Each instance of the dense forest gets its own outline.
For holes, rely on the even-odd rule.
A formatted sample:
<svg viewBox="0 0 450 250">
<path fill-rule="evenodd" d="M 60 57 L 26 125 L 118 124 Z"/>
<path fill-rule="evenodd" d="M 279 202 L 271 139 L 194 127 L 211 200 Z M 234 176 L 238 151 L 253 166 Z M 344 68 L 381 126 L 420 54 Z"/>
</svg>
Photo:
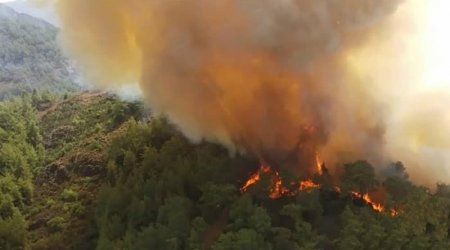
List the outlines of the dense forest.
<svg viewBox="0 0 450 250">
<path fill-rule="evenodd" d="M 12 9 L 0 3 L 0 99 L 4 99 L 5 97 L 12 96 L 36 89 L 47 89 L 60 92 L 77 89 L 75 82 L 77 81 L 77 74 L 73 64 L 68 58 L 64 56 L 57 43 L 57 39 L 58 29 L 52 25 L 46 22 L 24 14 L 19 14 Z"/>
<path fill-rule="evenodd" d="M 271 249 L 449 249 L 450 187 L 440 183 L 435 191 L 416 185 L 409 181 L 405 167 L 399 162 L 386 167 L 383 176 L 376 175 L 373 166 L 364 161 L 347 163 L 330 172 L 323 165 L 323 171 L 310 178 L 313 185 L 293 190 L 288 194 L 273 197 L 273 171 L 261 171 L 258 181 L 243 191 L 244 183 L 260 168 L 258 159 L 250 155 L 232 155 L 222 146 L 205 142 L 193 144 L 163 118 L 154 116 L 138 101 L 127 102 L 104 92 L 88 92 L 63 96 L 37 91 L 0 103 L 0 249 Z M 356 193 L 373 195 L 384 206 L 381 210 Z M 288 183 L 296 180 L 295 175 L 279 169 L 279 178 Z"/>
</svg>

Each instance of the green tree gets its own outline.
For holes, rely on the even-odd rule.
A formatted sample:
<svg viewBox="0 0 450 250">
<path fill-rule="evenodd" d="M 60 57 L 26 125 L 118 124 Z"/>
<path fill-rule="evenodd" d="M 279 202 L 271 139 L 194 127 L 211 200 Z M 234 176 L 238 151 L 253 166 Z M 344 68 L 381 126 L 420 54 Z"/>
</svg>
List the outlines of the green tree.
<svg viewBox="0 0 450 250">
<path fill-rule="evenodd" d="M 24 249 L 27 245 L 27 226 L 24 217 L 16 210 L 11 217 L 7 218 L 0 218 L 0 249 L 11 250 L 16 250 Z"/>
<path fill-rule="evenodd" d="M 208 225 L 205 220 L 201 217 L 196 217 L 191 223 L 191 229 L 190 236 L 189 236 L 187 248 L 193 250 L 199 250 L 203 249 L 204 241 L 204 237 L 206 232 L 208 228 Z"/>
<path fill-rule="evenodd" d="M 279 227 L 273 227 L 271 230 L 273 235 L 272 242 L 272 246 L 274 250 L 298 250 L 302 249 L 298 244 L 293 238 L 293 234 L 292 231 L 287 228 Z"/>
<path fill-rule="evenodd" d="M 341 184 L 342 188 L 344 192 L 353 191 L 360 192 L 358 193 L 364 194 L 369 192 L 373 190 L 377 187 L 378 183 L 375 177 L 375 172 L 373 167 L 366 161 L 356 161 L 356 162 L 344 165 L 340 176 Z"/>
<path fill-rule="evenodd" d="M 167 198 L 164 205 L 160 207 L 157 220 L 159 223 L 168 227 L 170 231 L 180 239 L 186 240 L 189 236 L 190 232 L 191 210 L 192 205 L 190 200 L 184 197 L 178 197 L 176 196 L 174 197 Z"/>
<path fill-rule="evenodd" d="M 369 250 L 374 250 L 383 249 L 382 245 L 384 240 L 387 235 L 386 230 L 382 224 L 382 221 L 378 219 L 380 215 L 375 213 L 369 208 L 364 208 L 360 210 L 360 220 L 364 222 L 364 229 L 359 240 L 363 244 L 363 248 Z"/>
<path fill-rule="evenodd" d="M 270 245 L 265 242 L 263 235 L 259 234 L 254 230 L 250 229 L 242 229 L 236 232 L 229 232 L 221 235 L 217 241 L 212 247 L 213 250 L 239 250 L 258 249 L 263 250 L 270 249 Z"/>
<path fill-rule="evenodd" d="M 364 246 L 360 239 L 364 229 L 362 222 L 358 216 L 353 213 L 351 209 L 347 207 L 342 214 L 340 218 L 342 223 L 342 228 L 339 236 L 335 241 L 335 245 L 336 249 L 341 250 L 353 250 L 363 249 Z"/>
<path fill-rule="evenodd" d="M 282 209 L 280 213 L 282 215 L 289 217 L 293 223 L 292 237 L 299 246 L 303 249 L 312 249 L 316 248 L 321 238 L 313 231 L 312 225 L 304 220 L 303 215 L 304 210 L 301 205 L 295 204 L 286 204 Z"/>
</svg>

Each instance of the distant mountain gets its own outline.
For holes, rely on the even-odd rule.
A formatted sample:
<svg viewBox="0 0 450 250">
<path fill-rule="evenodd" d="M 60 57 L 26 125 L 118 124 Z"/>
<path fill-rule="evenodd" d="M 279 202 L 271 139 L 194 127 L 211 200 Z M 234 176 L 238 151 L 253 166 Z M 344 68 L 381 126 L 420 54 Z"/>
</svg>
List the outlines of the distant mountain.
<svg viewBox="0 0 450 250">
<path fill-rule="evenodd" d="M 7 7 L 8 6 L 12 8 L 19 13 L 22 13 L 30 15 L 37 18 L 42 19 L 52 24 L 53 25 L 58 26 L 59 22 L 55 11 L 53 5 L 49 4 L 48 5 L 44 5 L 40 4 L 39 6 L 34 3 L 33 1 L 21 0 L 14 0 L 16 1 L 12 1 L 4 3 Z"/>
<path fill-rule="evenodd" d="M 0 99 L 10 96 L 13 96 L 34 89 L 48 89 L 59 92 L 77 89 L 76 79 L 77 75 L 72 63 L 68 58 L 64 56 L 57 42 L 57 38 L 58 28 L 47 22 L 37 18 L 25 14 L 21 14 L 6 5 L 0 4 Z"/>
</svg>

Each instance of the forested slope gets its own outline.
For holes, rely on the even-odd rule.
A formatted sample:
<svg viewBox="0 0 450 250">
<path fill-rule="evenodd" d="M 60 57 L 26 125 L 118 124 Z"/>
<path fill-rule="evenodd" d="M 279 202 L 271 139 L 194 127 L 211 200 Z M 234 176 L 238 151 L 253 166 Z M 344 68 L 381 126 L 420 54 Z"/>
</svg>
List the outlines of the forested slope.
<svg viewBox="0 0 450 250">
<path fill-rule="evenodd" d="M 372 165 L 362 160 L 340 166 L 332 174 L 325 167 L 300 188 L 289 190 L 279 196 L 270 196 L 274 191 L 274 171 L 261 171 L 257 182 L 245 189 L 241 189 L 247 181 L 260 167 L 259 160 L 250 155 L 230 155 L 228 151 L 219 145 L 208 143 L 193 144 L 162 118 L 149 116 L 140 102 L 125 102 L 110 94 L 99 92 L 60 96 L 42 92 L 37 92 L 0 103 L 0 249 L 215 249 L 281 249 L 449 249 L 450 187 L 440 184 L 435 192 L 411 183 L 401 162 L 390 165 L 384 176 L 377 176 Z M 383 205 L 382 210 L 354 193 L 370 193 Z M 291 173 L 280 170 L 277 176 L 287 183 L 294 183 L 299 179 Z"/>
<path fill-rule="evenodd" d="M 77 89 L 75 82 L 77 77 L 73 64 L 62 53 L 57 43 L 57 28 L 46 22 L 24 14 L 19 14 L 12 9 L 0 3 L 0 98 L 17 95 L 35 89 L 49 89 L 53 91 L 63 91 Z"/>
</svg>

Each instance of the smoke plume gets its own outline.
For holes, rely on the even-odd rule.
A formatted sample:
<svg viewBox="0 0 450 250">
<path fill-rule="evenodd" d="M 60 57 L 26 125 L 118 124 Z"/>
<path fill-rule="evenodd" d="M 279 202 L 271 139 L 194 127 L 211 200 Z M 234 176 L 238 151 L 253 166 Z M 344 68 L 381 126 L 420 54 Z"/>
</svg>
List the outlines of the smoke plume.
<svg viewBox="0 0 450 250">
<path fill-rule="evenodd" d="M 233 150 L 252 152 L 271 164 L 306 171 L 312 166 L 316 152 L 328 163 L 361 158 L 380 164 L 391 157 L 385 151 L 388 106 L 377 92 L 382 92 L 377 82 L 357 74 L 349 61 L 359 59 L 354 51 L 361 49 L 389 26 L 389 21 L 396 12 L 401 0 L 233 0 L 215 1 L 205 0 L 187 1 L 143 0 L 61 0 L 56 3 L 63 26 L 63 43 L 83 66 L 87 75 L 96 82 L 108 87 L 138 82 L 149 105 L 157 112 L 165 114 L 190 138 L 196 142 L 203 139 L 219 142 Z"/>
</svg>

